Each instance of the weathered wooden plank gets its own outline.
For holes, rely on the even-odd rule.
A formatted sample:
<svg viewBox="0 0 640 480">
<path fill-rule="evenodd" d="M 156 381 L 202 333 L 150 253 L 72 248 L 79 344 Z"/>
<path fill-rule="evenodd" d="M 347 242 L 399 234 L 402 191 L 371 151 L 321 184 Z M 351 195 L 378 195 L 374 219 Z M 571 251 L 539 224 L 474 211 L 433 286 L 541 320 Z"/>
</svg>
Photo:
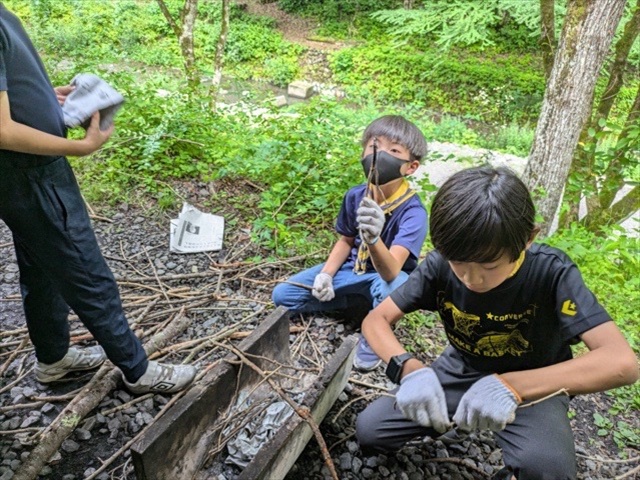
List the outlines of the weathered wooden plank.
<svg viewBox="0 0 640 480">
<path fill-rule="evenodd" d="M 227 410 L 234 398 L 235 387 L 238 383 L 244 387 L 253 385 L 261 379 L 260 375 L 248 368 L 243 368 L 224 362 L 217 368 L 212 370 L 164 415 L 149 430 L 131 449 L 137 480 L 189 480 L 201 469 L 212 440 L 217 433 L 214 428 L 214 424 L 219 414 Z M 251 355 L 257 355 L 272 359 L 282 363 L 289 363 L 289 313 L 284 307 L 280 307 L 267 317 L 250 336 L 240 343 L 238 349 Z M 274 367 L 267 360 L 250 357 L 263 370 L 269 370 Z M 235 355 L 231 354 L 226 357 L 232 360 L 236 359 Z"/>
<path fill-rule="evenodd" d="M 243 471 L 237 480 L 271 480 L 284 478 L 314 433 L 304 420 L 294 414 L 270 441 L 264 444 L 256 456 Z M 343 343 L 328 363 L 303 399 L 300 404 L 309 408 L 315 421 L 320 424 L 344 388 L 351 370 L 353 354 L 357 340 L 355 336 L 349 336 Z"/>
</svg>

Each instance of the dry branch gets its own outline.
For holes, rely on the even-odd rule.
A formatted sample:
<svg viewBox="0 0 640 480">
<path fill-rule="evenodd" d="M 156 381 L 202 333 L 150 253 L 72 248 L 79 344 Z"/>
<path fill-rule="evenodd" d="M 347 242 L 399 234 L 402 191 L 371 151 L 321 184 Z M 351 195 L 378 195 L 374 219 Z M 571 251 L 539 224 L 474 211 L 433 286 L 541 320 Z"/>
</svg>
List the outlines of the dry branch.
<svg viewBox="0 0 640 480">
<path fill-rule="evenodd" d="M 285 401 L 289 404 L 296 414 L 308 424 L 312 431 L 317 441 L 325 463 L 333 479 L 338 480 L 338 476 L 324 439 L 317 423 L 314 419 L 309 408 L 300 406 L 289 397 L 280 386 L 271 379 L 266 377 L 266 373 L 260 369 L 257 365 L 252 362 L 237 348 L 220 343 L 217 343 L 218 346 L 229 350 L 239 357 L 242 362 L 261 376 L 265 378 L 274 391 Z"/>
<path fill-rule="evenodd" d="M 50 425 L 44 429 L 40 435 L 40 443 L 35 447 L 16 473 L 13 480 L 34 480 L 47 462 L 60 447 L 62 443 L 74 430 L 85 416 L 94 409 L 109 392 L 116 387 L 120 378 L 120 371 L 109 363 L 102 366 L 92 379 L 72 401 L 67 405 Z M 161 348 L 186 329 L 192 320 L 185 315 L 179 315 L 177 319 L 164 330 L 153 337 L 144 345 L 147 356 Z"/>
</svg>

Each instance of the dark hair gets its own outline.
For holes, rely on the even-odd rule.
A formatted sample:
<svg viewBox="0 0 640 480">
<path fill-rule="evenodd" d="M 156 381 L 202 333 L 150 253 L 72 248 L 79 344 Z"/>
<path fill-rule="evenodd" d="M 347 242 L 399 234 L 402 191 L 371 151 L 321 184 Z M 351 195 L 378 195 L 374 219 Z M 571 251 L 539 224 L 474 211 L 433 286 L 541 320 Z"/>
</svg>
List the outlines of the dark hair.
<svg viewBox="0 0 640 480">
<path fill-rule="evenodd" d="M 425 137 L 415 124 L 398 115 L 387 115 L 374 120 L 365 130 L 363 134 L 361 144 L 364 149 L 371 138 L 383 136 L 406 147 L 410 152 L 412 159 L 420 161 L 427 153 L 427 143 Z"/>
<path fill-rule="evenodd" d="M 463 170 L 454 174 L 444 183 L 435 196 L 432 205 L 430 219 L 430 229 L 433 246 L 448 260 L 455 261 L 485 263 L 494 261 L 506 253 L 512 262 L 516 260 L 536 231 L 535 222 L 535 209 L 528 189 L 512 170 L 502 167 L 482 166 Z"/>
</svg>

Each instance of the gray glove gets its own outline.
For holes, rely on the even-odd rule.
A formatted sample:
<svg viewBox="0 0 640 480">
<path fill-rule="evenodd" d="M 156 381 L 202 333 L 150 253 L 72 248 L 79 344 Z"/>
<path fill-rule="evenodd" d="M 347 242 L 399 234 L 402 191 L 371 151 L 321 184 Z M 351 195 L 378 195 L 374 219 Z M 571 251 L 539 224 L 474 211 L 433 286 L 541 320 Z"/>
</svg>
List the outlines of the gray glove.
<svg viewBox="0 0 640 480">
<path fill-rule="evenodd" d="M 312 295 L 316 298 L 322 302 L 331 301 L 335 296 L 333 285 L 333 277 L 327 273 L 323 272 L 317 274 L 314 280 L 312 291 Z"/>
<path fill-rule="evenodd" d="M 487 429 L 494 431 L 500 431 L 515 419 L 515 412 L 521 400 L 517 394 L 510 388 L 496 375 L 489 375 L 475 382 L 463 396 L 453 418 L 454 422 L 461 428 L 470 431 L 476 429 L 480 430 Z"/>
<path fill-rule="evenodd" d="M 396 394 L 396 402 L 405 417 L 416 422 L 425 427 L 431 427 L 442 433 L 449 429 L 450 425 L 444 391 L 433 369 L 428 367 L 414 371 L 402 378 L 400 387 Z"/>
<path fill-rule="evenodd" d="M 385 222 L 385 217 L 383 211 L 379 205 L 372 199 L 367 197 L 363 198 L 357 211 L 356 221 L 363 240 L 367 244 L 374 244 L 380 236 Z"/>
</svg>

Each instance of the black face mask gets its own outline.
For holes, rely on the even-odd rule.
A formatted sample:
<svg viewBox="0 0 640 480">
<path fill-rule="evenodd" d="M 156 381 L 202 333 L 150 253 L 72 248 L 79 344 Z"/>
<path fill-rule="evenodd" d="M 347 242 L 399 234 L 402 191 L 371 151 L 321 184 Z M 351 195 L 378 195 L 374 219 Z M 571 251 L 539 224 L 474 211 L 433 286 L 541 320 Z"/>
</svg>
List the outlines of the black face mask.
<svg viewBox="0 0 640 480">
<path fill-rule="evenodd" d="M 391 181 L 402 177 L 400 170 L 403 165 L 409 161 L 400 159 L 384 151 L 377 151 L 376 165 L 377 175 L 374 172 L 371 176 L 371 182 L 376 185 L 383 185 Z M 369 176 L 372 166 L 374 153 L 368 155 L 361 160 L 365 175 L 369 180 Z"/>
</svg>

